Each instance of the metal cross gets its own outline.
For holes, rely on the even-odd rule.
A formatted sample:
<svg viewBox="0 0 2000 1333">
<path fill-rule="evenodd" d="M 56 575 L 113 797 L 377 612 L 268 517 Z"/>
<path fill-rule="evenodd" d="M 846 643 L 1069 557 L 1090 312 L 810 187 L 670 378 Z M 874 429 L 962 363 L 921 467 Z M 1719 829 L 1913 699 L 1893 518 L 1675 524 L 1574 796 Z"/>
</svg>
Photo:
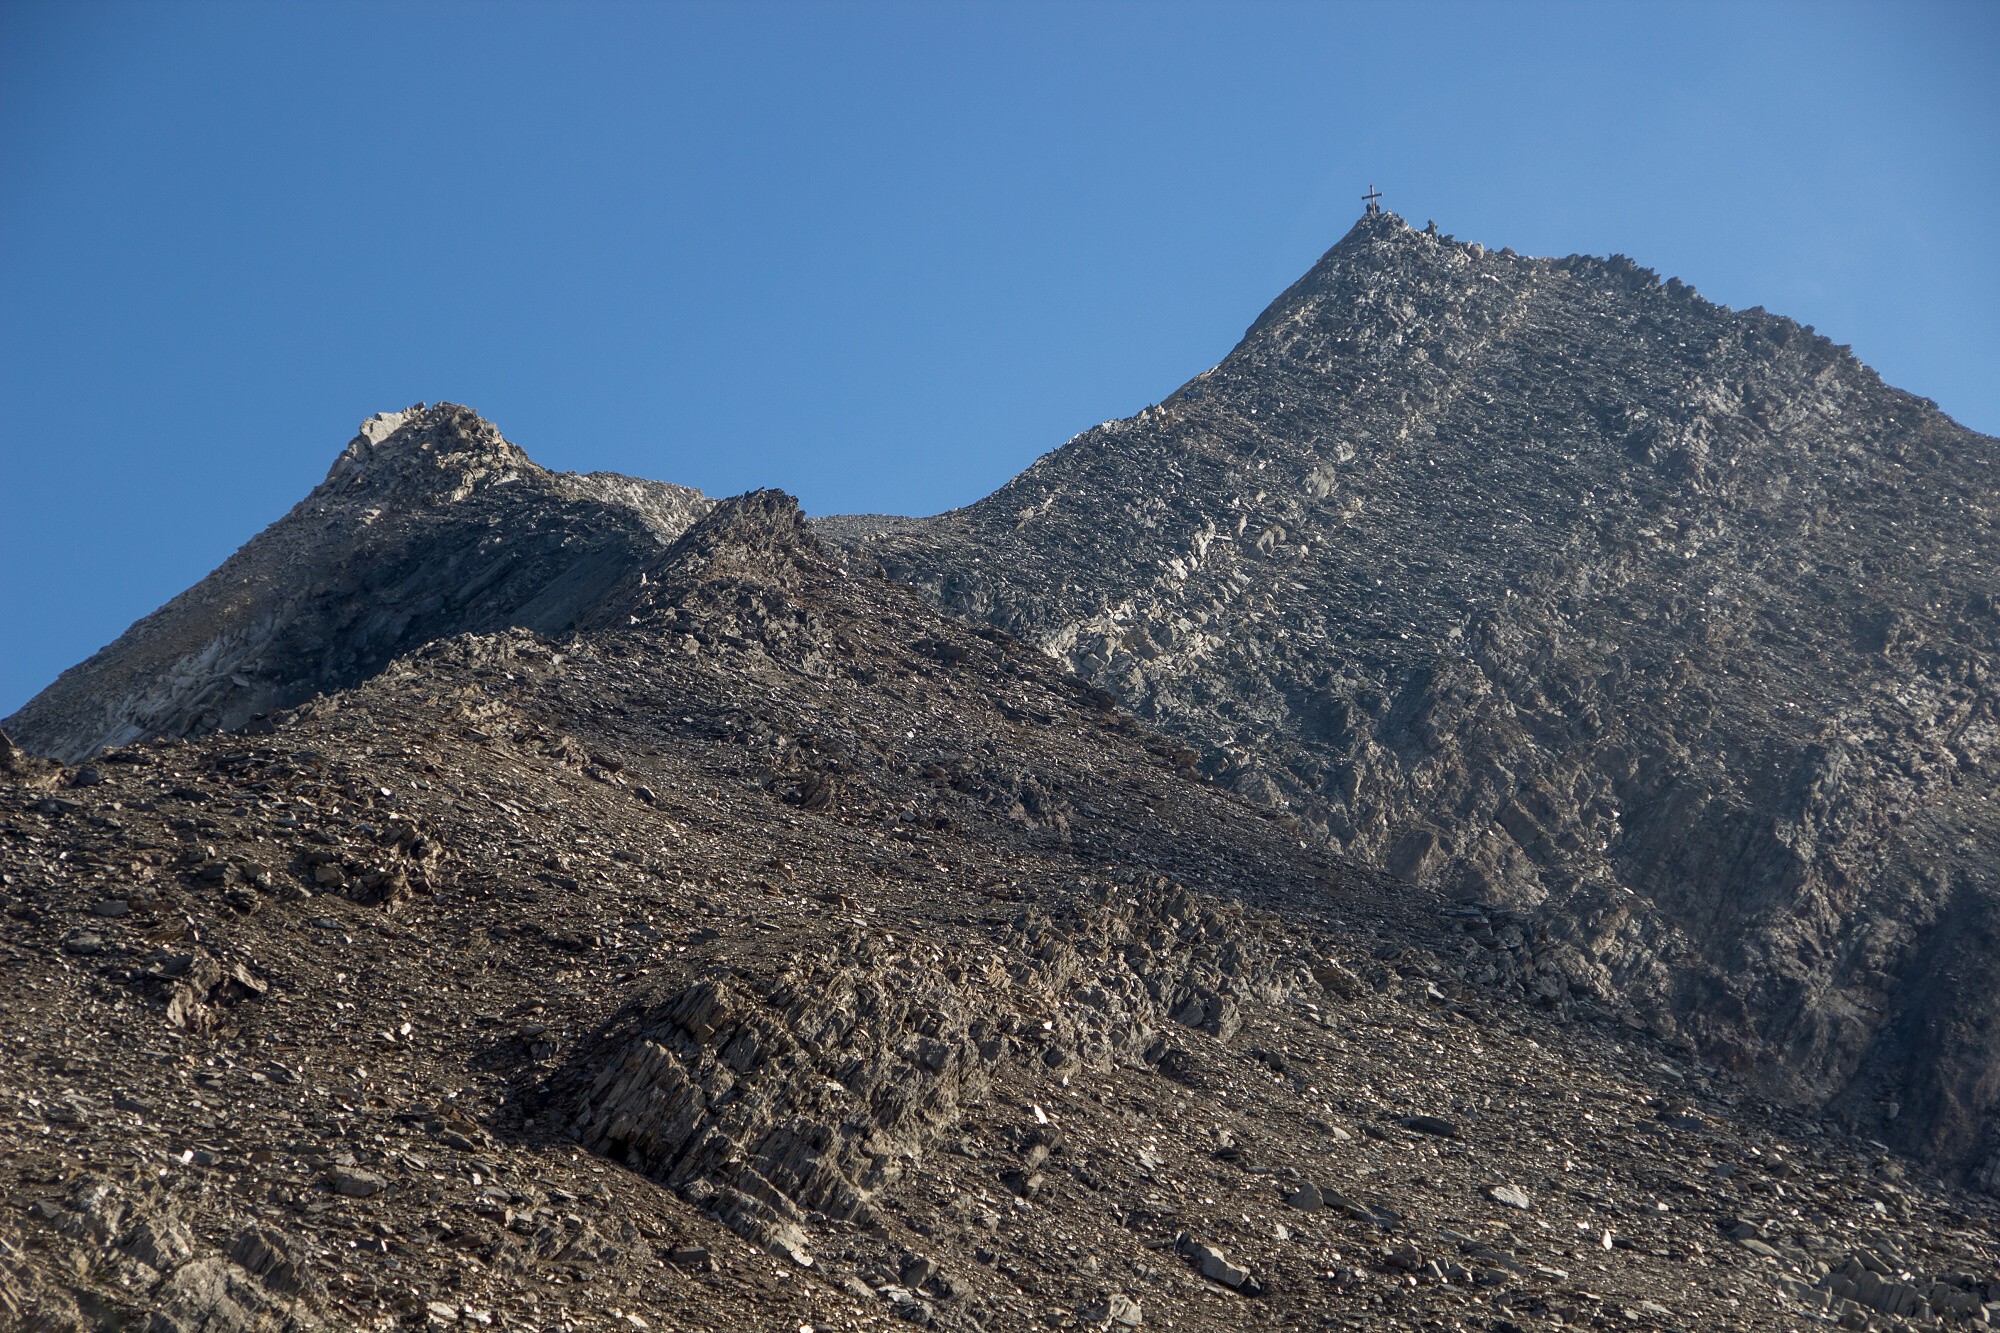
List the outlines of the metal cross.
<svg viewBox="0 0 2000 1333">
<path fill-rule="evenodd" d="M 1367 214 L 1371 215 L 1380 213 L 1381 211 L 1378 201 L 1382 196 L 1371 183 L 1369 192 L 1363 196 Z"/>
</svg>

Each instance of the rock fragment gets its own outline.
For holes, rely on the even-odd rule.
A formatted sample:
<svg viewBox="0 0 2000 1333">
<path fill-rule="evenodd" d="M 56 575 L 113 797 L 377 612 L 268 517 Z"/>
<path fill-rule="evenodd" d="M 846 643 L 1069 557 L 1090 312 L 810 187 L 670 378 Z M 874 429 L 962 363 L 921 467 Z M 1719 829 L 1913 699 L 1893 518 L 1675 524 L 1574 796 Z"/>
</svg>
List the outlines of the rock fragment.
<svg viewBox="0 0 2000 1333">
<path fill-rule="evenodd" d="M 1140 1303 L 1121 1293 L 1112 1292 L 1079 1310 L 1079 1316 L 1084 1322 L 1127 1328 L 1140 1328 L 1143 1323 L 1143 1311 Z"/>
<path fill-rule="evenodd" d="M 327 1178 L 329 1186 L 338 1194 L 347 1198 L 362 1199 L 373 1197 L 387 1188 L 388 1180 L 380 1174 L 366 1169 L 350 1167 L 340 1167 L 330 1171 Z"/>
</svg>

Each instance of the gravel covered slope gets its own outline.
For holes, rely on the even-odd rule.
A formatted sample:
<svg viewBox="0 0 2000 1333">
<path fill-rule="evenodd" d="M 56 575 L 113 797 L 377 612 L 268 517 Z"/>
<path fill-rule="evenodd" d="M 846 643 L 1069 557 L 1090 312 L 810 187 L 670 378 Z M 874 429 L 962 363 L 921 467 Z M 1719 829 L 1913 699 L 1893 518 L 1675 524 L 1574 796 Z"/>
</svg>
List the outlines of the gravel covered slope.
<svg viewBox="0 0 2000 1333">
<path fill-rule="evenodd" d="M 720 505 L 553 639 L 520 629 L 442 639 L 396 659 L 365 683 L 271 717 L 259 732 L 119 747 L 70 769 L 0 746 L 0 1006 L 9 1016 L 0 1086 L 0 1324 L 42 1329 L 204 1330 L 465 1327 L 576 1329 L 1476 1328 L 1791 1329 L 1822 1317 L 1852 1327 L 1974 1326 L 2000 1291 L 1994 1200 L 1939 1183 L 1891 1152 L 1784 1111 L 1566 984 L 1561 948 L 1523 915 L 1466 908 L 1301 844 L 1287 822 L 1192 774 L 1194 752 L 1137 724 L 1099 690 L 1001 633 L 956 622 L 824 552 L 787 498 L 764 492 Z"/>
<path fill-rule="evenodd" d="M 1389 214 L 1368 217 L 1262 315 L 1228 358 L 1154 408 L 1077 436 L 981 503 L 929 521 L 837 520 L 827 532 L 944 607 L 1041 644 L 1150 724 L 1187 740 L 1206 775 L 1298 821 L 1312 839 L 1467 900 L 1527 912 L 1559 938 L 1573 991 L 1617 996 L 1709 1059 L 1756 1076 L 1770 1092 L 1986 1181 L 2000 1184 L 2000 851 L 2000 698 L 2000 445 L 1883 383 L 1844 349 L 1763 310 L 1729 311 L 1622 258 L 1534 259 L 1418 232 Z"/>
</svg>

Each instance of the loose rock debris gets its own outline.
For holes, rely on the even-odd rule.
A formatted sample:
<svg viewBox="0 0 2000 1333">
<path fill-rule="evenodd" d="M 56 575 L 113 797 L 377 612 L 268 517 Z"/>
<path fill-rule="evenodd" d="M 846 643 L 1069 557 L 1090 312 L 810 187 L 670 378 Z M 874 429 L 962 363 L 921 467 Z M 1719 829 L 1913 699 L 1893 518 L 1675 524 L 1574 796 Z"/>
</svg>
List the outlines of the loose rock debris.
<svg viewBox="0 0 2000 1333">
<path fill-rule="evenodd" d="M 1976 1326 L 1999 1296 L 1994 1201 L 1933 1180 L 1896 1155 L 1776 1108 L 1592 1001 L 1542 1006 L 1524 968 L 1496 977 L 1483 939 L 1495 920 L 1301 845 L 1280 820 L 1185 772 L 1175 743 L 1150 734 L 1034 651 L 948 621 L 821 550 L 788 500 L 766 493 L 719 505 L 574 635 L 461 635 L 399 658 L 370 682 L 272 717 L 261 733 L 111 749 L 80 770 L 5 751 L 0 1094 L 0 1322 L 43 1329 L 579 1328 L 1743 1328 Z"/>
</svg>

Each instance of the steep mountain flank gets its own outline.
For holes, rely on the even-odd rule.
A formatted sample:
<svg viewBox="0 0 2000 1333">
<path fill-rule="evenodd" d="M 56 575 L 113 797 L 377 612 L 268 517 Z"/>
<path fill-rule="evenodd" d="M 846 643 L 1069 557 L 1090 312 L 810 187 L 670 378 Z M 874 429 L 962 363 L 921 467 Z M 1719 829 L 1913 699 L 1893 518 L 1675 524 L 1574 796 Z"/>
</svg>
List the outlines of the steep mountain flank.
<svg viewBox="0 0 2000 1333">
<path fill-rule="evenodd" d="M 930 520 L 831 519 L 822 528 L 950 610 L 1004 627 L 1054 653 L 1145 721 L 1189 740 L 1205 773 L 1297 822 L 1302 834 L 1470 901 L 1528 911 L 1565 962 L 1570 992 L 1619 997 L 1654 1027 L 1795 1101 L 1824 1104 L 1866 1132 L 2000 1184 L 2000 800 L 2000 685 L 2000 445 L 1883 383 L 1844 349 L 1778 316 L 1727 310 L 1622 258 L 1533 259 L 1414 230 L 1386 213 L 1368 217 L 1259 317 L 1230 357 L 1154 408 L 1081 434 L 979 504 Z"/>
<path fill-rule="evenodd" d="M 144 738 L 237 729 L 260 714 L 366 679 L 397 655 L 437 637 L 519 626 L 551 634 L 567 627 L 607 589 L 676 538 L 709 503 L 695 490 L 606 474 L 554 474 L 533 463 L 490 424 L 462 407 L 440 404 L 370 418 L 314 492 L 205 578 L 63 676 L 4 724 L 29 750 L 73 762 L 104 748 Z"/>
<path fill-rule="evenodd" d="M 40 1330 L 583 1329 L 1131 1329 L 1793 1329 L 1820 1317 L 1849 1327 L 1979 1327 L 2000 1312 L 2000 1203 L 1938 1182 L 1880 1149 L 1775 1107 L 1582 1000 L 1552 1008 L 1562 964 L 1512 913 L 1466 908 L 1300 844 L 1281 820 L 1189 772 L 1183 744 L 1150 732 L 1042 653 L 843 566 L 784 495 L 725 500 L 601 594 L 570 634 L 513 629 L 440 638 L 246 733 L 116 747 L 69 769 L 0 745 L 0 1050 L 0 1325 Z"/>
</svg>

